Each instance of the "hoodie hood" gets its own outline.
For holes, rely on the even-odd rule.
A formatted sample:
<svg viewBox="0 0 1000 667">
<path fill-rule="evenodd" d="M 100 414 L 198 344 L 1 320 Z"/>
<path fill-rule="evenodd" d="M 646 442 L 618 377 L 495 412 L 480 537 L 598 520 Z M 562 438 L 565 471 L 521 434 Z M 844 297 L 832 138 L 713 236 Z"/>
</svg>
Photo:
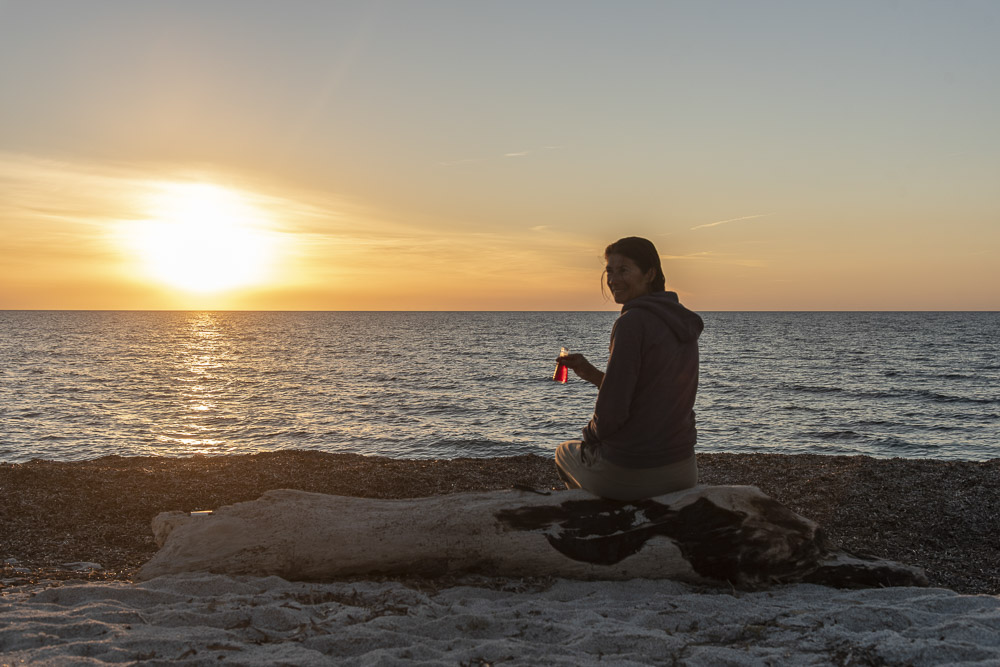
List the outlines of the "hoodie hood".
<svg viewBox="0 0 1000 667">
<path fill-rule="evenodd" d="M 661 291 L 641 296 L 626 302 L 622 308 L 622 312 L 633 309 L 642 309 L 653 313 L 670 328 L 681 342 L 689 342 L 697 340 L 704 327 L 703 319 L 697 314 L 680 304 L 677 293 L 670 291 Z"/>
</svg>

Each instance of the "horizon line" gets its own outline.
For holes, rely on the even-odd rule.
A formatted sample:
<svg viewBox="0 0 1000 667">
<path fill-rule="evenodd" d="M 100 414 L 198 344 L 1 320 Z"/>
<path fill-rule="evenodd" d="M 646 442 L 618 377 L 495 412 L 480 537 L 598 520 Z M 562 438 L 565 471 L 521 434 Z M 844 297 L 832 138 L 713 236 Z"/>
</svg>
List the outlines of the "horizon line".
<svg viewBox="0 0 1000 667">
<path fill-rule="evenodd" d="M 0 313 L 15 312 L 132 312 L 140 313 L 155 312 L 185 313 L 200 312 L 264 313 L 463 313 L 525 313 L 532 312 L 545 313 L 562 312 L 566 313 L 617 312 L 613 309 L 604 310 L 510 309 L 421 309 L 411 310 L 395 309 L 373 310 L 339 309 L 290 309 L 286 310 L 272 309 L 137 309 L 87 308 L 0 308 Z M 855 309 L 699 309 L 692 312 L 705 313 L 887 313 L 1000 313 L 998 309 Z"/>
</svg>

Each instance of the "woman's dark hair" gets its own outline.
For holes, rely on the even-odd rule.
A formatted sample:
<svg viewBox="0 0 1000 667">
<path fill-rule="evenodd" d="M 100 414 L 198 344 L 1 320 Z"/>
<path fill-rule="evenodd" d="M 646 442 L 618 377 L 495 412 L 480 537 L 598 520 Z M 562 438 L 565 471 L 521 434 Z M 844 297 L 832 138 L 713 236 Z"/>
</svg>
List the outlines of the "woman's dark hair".
<svg viewBox="0 0 1000 667">
<path fill-rule="evenodd" d="M 604 253 L 605 259 L 612 254 L 617 254 L 631 259 L 643 273 L 651 269 L 655 269 L 655 275 L 651 283 L 651 292 L 665 291 L 665 277 L 662 269 L 659 255 L 653 243 L 646 239 L 638 237 L 625 237 L 607 246 Z"/>
</svg>

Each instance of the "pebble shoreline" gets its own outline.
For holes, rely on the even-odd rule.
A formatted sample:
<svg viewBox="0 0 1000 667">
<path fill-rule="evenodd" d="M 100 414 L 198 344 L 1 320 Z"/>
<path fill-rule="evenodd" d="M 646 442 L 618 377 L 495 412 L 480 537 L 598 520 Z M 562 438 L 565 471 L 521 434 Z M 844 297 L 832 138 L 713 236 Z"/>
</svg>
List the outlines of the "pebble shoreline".
<svg viewBox="0 0 1000 667">
<path fill-rule="evenodd" d="M 33 461 L 21 464 L 0 464 L 0 551 L 0 587 L 73 579 L 130 581 L 137 569 L 156 552 L 149 521 L 159 512 L 204 510 L 257 498 L 268 489 L 291 488 L 315 492 L 374 498 L 406 498 L 456 492 L 504 489 L 523 484 L 541 490 L 562 488 L 551 459 L 533 455 L 487 459 L 405 460 L 311 451 L 279 451 L 247 455 L 179 458 L 114 456 L 80 462 Z M 750 484 L 823 527 L 833 547 L 925 568 L 931 585 L 969 594 L 1000 595 L 1000 459 L 983 462 L 882 459 L 858 456 L 723 454 L 698 454 L 702 484 Z M 73 570 L 70 563 L 99 563 L 101 570 Z"/>
</svg>

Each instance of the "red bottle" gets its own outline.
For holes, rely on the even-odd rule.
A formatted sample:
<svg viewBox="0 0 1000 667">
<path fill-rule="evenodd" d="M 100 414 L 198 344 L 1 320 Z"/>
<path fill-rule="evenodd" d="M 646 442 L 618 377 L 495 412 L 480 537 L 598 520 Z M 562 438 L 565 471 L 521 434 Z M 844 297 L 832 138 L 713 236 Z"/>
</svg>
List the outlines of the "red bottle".
<svg viewBox="0 0 1000 667">
<path fill-rule="evenodd" d="M 561 363 L 557 362 L 557 365 L 553 374 L 552 379 L 557 382 L 564 383 L 568 382 L 568 367 Z M 560 357 L 568 356 L 569 352 L 568 348 L 562 347 L 559 356 Z"/>
</svg>

